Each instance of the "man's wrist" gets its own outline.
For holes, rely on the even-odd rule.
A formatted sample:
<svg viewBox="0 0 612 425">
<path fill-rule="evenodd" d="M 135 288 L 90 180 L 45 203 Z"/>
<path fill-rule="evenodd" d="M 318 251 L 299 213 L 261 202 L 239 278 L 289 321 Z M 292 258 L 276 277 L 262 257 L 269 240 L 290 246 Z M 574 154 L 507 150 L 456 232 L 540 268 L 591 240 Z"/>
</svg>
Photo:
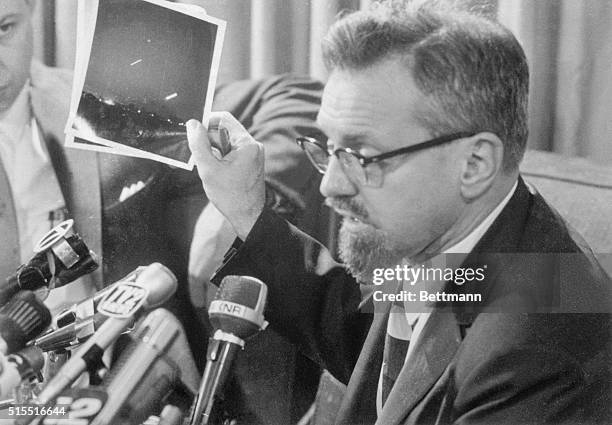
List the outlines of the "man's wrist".
<svg viewBox="0 0 612 425">
<path fill-rule="evenodd" d="M 263 211 L 264 205 L 252 209 L 250 212 L 235 220 L 229 220 L 236 233 L 238 238 L 239 238 L 244 242 L 249 234 Z"/>
</svg>

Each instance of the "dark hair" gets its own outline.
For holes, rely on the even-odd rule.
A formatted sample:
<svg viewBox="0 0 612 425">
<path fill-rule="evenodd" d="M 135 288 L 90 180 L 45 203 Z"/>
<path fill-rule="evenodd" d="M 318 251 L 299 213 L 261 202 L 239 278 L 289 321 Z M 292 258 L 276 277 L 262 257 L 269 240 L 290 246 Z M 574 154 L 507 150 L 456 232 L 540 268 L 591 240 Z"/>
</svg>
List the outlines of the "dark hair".
<svg viewBox="0 0 612 425">
<path fill-rule="evenodd" d="M 360 11 L 344 16 L 331 27 L 323 42 L 323 57 L 328 69 L 363 69 L 390 58 L 397 58 L 405 63 L 425 101 L 417 119 L 435 135 L 460 131 L 476 132 L 487 131 L 495 133 L 504 143 L 504 168 L 508 171 L 517 167 L 524 152 L 528 133 L 527 122 L 528 88 L 529 73 L 525 53 L 512 33 L 500 24 L 485 17 L 436 2 L 415 3 L 408 1 L 390 1 L 377 2 L 369 11 Z"/>
</svg>

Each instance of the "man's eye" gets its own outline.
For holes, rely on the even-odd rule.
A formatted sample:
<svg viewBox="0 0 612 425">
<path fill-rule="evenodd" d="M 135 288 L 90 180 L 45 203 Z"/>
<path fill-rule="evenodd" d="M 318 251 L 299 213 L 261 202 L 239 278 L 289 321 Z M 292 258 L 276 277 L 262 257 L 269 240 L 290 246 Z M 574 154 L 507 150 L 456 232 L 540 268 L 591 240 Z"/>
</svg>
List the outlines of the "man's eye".
<svg viewBox="0 0 612 425">
<path fill-rule="evenodd" d="M 0 24 L 0 36 L 5 36 L 9 34 L 13 31 L 16 26 L 16 22 L 6 22 Z"/>
</svg>

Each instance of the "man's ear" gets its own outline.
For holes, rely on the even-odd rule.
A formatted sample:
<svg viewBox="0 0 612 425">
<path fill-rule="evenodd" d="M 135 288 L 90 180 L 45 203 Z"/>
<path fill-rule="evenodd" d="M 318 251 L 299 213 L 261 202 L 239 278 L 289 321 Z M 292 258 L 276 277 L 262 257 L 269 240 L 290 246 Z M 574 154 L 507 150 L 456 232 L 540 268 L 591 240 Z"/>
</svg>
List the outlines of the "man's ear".
<svg viewBox="0 0 612 425">
<path fill-rule="evenodd" d="M 503 165 L 504 146 L 500 138 L 495 134 L 488 132 L 483 132 L 470 137 L 465 145 L 465 158 L 461 175 L 461 195 L 468 200 L 478 198 L 490 188 L 494 181 L 496 176 L 501 172 Z"/>
</svg>

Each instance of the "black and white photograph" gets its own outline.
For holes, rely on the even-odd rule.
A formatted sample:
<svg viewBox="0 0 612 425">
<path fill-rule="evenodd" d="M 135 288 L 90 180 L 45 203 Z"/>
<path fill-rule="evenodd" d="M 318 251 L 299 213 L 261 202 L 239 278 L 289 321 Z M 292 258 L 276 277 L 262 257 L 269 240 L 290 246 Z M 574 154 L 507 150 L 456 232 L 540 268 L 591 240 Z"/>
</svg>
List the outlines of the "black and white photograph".
<svg viewBox="0 0 612 425">
<path fill-rule="evenodd" d="M 174 7 L 169 2 L 144 0 L 128 2 L 121 0 L 100 0 L 82 89 L 74 119 L 70 123 L 70 135 L 123 151 L 128 150 L 144 157 L 155 158 L 188 169 L 190 153 L 186 147 L 185 123 L 190 119 L 202 119 L 210 109 L 223 37 L 224 23 L 220 20 L 200 14 L 188 14 L 189 9 Z"/>
<path fill-rule="evenodd" d="M 184 425 L 610 425 L 612 419 L 612 1 L 601 0 L 0 0 L 0 424 Z"/>
</svg>

